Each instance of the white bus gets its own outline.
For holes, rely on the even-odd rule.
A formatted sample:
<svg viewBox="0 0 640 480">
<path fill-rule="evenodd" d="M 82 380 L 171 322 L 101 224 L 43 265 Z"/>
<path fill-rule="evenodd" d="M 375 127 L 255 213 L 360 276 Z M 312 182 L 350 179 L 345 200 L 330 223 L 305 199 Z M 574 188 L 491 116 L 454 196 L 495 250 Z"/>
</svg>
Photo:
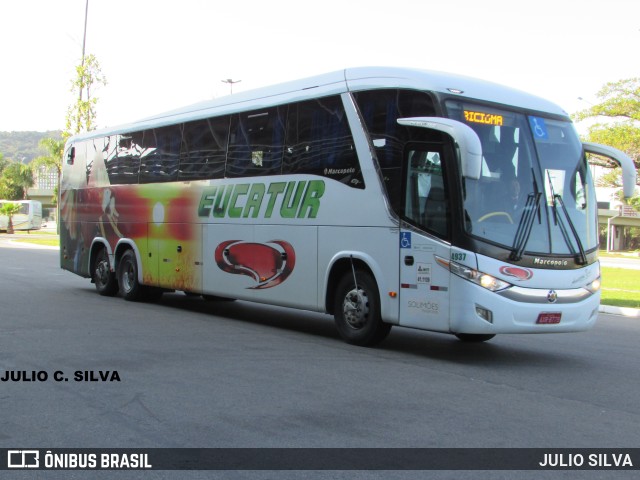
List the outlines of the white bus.
<svg viewBox="0 0 640 480">
<path fill-rule="evenodd" d="M 0 207 L 7 203 L 21 204 L 20 212 L 12 216 L 12 224 L 14 230 L 37 230 L 41 228 L 42 224 L 42 206 L 41 202 L 32 200 L 0 200 Z M 9 217 L 5 215 L 0 215 L 0 230 L 7 231 Z"/>
<path fill-rule="evenodd" d="M 635 178 L 632 161 L 619 151 L 581 144 L 567 113 L 554 104 L 519 91 L 470 78 L 408 69 L 359 67 L 197 104 L 120 127 L 70 138 L 66 146 L 61 187 L 61 267 L 93 281 L 99 293 L 136 300 L 175 290 L 211 298 L 239 299 L 333 314 L 339 334 L 349 343 L 371 346 L 384 339 L 392 325 L 453 334 L 465 341 L 484 341 L 499 333 L 544 333 L 581 331 L 592 327 L 598 314 L 600 279 L 596 197 L 584 151 L 605 151 L 623 166 L 625 180 Z"/>
</svg>

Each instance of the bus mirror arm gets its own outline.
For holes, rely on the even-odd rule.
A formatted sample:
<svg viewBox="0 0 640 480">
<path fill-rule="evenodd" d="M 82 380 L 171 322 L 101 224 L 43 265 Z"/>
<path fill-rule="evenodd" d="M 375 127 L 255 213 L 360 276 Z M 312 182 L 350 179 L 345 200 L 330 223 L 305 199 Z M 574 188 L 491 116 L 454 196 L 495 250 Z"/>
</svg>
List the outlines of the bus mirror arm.
<svg viewBox="0 0 640 480">
<path fill-rule="evenodd" d="M 414 117 L 410 118 L 402 118 L 397 120 L 398 124 L 405 126 L 411 126 L 440 131 L 452 137 L 459 149 L 460 158 L 462 173 L 464 177 L 476 180 L 480 178 L 482 162 L 482 148 L 480 140 L 475 131 L 470 127 L 461 122 L 447 118 L 433 117 Z"/>
<path fill-rule="evenodd" d="M 622 169 L 623 192 L 626 199 L 634 196 L 636 177 L 636 170 L 633 160 L 625 153 L 615 148 L 595 143 L 587 142 L 583 142 L 583 146 L 586 153 L 588 153 L 605 156 L 611 159 L 618 164 L 619 164 Z"/>
</svg>

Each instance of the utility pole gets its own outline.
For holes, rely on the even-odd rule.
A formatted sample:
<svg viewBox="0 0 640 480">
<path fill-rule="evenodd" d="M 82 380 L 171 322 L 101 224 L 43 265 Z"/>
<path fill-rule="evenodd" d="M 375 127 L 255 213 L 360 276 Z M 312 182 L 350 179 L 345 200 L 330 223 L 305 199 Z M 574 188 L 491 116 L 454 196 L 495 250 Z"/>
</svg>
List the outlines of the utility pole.
<svg viewBox="0 0 640 480">
<path fill-rule="evenodd" d="M 86 37 L 87 30 L 88 10 L 88 6 L 89 0 L 86 0 L 85 7 L 85 17 L 83 37 L 82 52 L 81 63 L 81 67 L 84 68 L 85 57 Z M 82 94 L 83 88 L 79 88 L 79 101 L 82 101 Z"/>
<path fill-rule="evenodd" d="M 233 94 L 233 84 L 241 82 L 241 80 L 232 80 L 231 78 L 227 78 L 229 79 L 221 80 L 222 83 L 225 83 L 229 84 L 230 88 L 230 94 Z"/>
</svg>

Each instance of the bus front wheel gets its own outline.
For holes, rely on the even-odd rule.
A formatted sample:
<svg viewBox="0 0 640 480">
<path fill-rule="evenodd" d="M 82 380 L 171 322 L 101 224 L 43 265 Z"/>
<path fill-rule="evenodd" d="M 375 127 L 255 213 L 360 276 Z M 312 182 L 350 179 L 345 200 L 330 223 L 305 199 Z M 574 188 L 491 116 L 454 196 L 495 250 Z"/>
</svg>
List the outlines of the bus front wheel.
<svg viewBox="0 0 640 480">
<path fill-rule="evenodd" d="M 356 270 L 355 275 L 351 272 L 345 274 L 338 285 L 334 302 L 334 316 L 337 329 L 341 337 L 348 343 L 361 346 L 374 346 L 383 340 L 389 333 L 391 325 L 381 320 L 379 295 L 376 282 L 369 273 L 361 270 Z"/>
<path fill-rule="evenodd" d="M 121 295 L 125 300 L 134 301 L 142 299 L 143 290 L 142 286 L 138 281 L 138 267 L 135 254 L 132 250 L 127 250 L 122 256 L 118 263 L 117 274 Z"/>
<path fill-rule="evenodd" d="M 92 279 L 99 294 L 105 296 L 114 296 L 118 291 L 118 284 L 115 273 L 111 271 L 109 257 L 106 248 L 102 247 L 96 255 L 94 266 Z"/>
</svg>

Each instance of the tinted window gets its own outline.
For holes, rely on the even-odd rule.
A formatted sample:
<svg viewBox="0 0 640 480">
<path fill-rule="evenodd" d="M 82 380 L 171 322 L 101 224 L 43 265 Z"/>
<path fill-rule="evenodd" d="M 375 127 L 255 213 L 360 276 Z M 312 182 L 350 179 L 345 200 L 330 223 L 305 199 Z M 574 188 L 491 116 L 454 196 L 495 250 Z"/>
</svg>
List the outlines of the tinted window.
<svg viewBox="0 0 640 480">
<path fill-rule="evenodd" d="M 86 163 L 86 167 L 85 171 L 87 184 L 89 184 L 89 180 L 92 172 L 94 169 L 93 165 L 94 161 L 99 164 L 104 158 L 105 147 L 106 147 L 108 141 L 108 137 L 100 137 L 88 142 L 88 147 Z"/>
<path fill-rule="evenodd" d="M 159 128 L 145 131 L 142 140 L 142 144 L 137 146 L 141 148 L 140 158 L 140 183 L 166 182 L 177 180 L 180 155 L 182 140 L 182 131 L 183 125 L 178 125 Z"/>
<path fill-rule="evenodd" d="M 364 188 L 364 183 L 347 118 L 340 97 L 331 97 L 290 105 L 288 118 L 284 173 L 291 173 L 320 175 L 336 180 L 353 187 Z"/>
<path fill-rule="evenodd" d="M 286 111 L 284 107 L 279 107 L 241 113 L 233 116 L 231 122 L 226 174 L 227 177 L 238 177 L 281 174 L 281 170 L 285 129 L 283 111 Z"/>
<path fill-rule="evenodd" d="M 184 129 L 183 142 L 178 179 L 183 181 L 205 179 L 220 178 L 224 177 L 229 124 L 229 117 L 222 117 L 187 123 Z"/>
<path fill-rule="evenodd" d="M 404 146 L 408 141 L 424 141 L 425 129 L 403 127 L 396 122 L 398 118 L 433 116 L 436 114 L 433 102 L 428 93 L 418 91 L 390 89 L 360 92 L 353 94 L 373 144 L 391 204 L 395 211 L 400 211 L 401 200 L 402 166 L 402 158 Z"/>
<path fill-rule="evenodd" d="M 406 176 L 405 180 L 406 188 L 404 207 L 404 217 L 412 223 L 443 238 L 447 238 L 449 229 L 449 206 L 446 180 L 444 174 L 445 164 L 442 160 L 442 149 L 440 145 L 428 144 L 414 144 L 406 150 Z"/>
<path fill-rule="evenodd" d="M 110 184 L 133 184 L 138 182 L 138 176 L 140 164 L 141 145 L 138 143 L 142 136 L 142 132 L 125 135 L 113 135 L 109 137 L 105 149 L 106 158 L 105 164 Z"/>
</svg>

